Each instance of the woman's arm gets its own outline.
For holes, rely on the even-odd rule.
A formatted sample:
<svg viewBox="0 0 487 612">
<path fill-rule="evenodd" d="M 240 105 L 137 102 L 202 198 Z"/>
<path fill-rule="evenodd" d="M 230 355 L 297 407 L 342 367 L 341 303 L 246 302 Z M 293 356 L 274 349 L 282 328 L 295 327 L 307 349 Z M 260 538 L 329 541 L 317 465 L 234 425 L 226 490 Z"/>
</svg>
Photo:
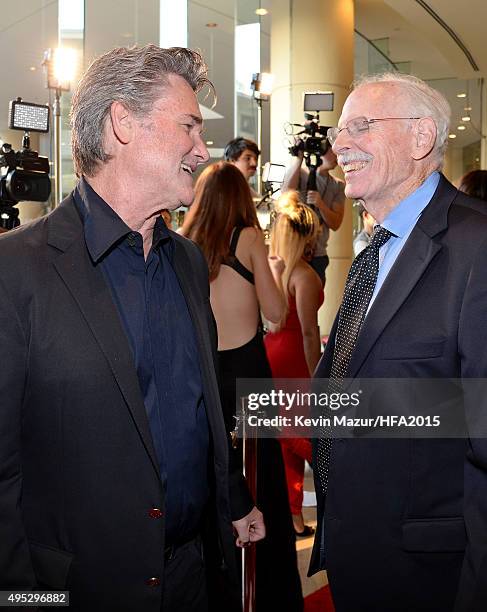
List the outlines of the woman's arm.
<svg viewBox="0 0 487 612">
<path fill-rule="evenodd" d="M 263 314 L 266 319 L 274 323 L 278 323 L 283 316 L 286 310 L 286 303 L 281 279 L 284 268 L 284 264 L 281 258 L 278 257 L 268 258 L 267 248 L 265 244 L 263 235 L 261 230 L 257 228 L 250 228 L 254 233 L 254 237 L 250 244 L 250 256 L 255 283 L 255 287 L 258 301 Z"/>
<path fill-rule="evenodd" d="M 291 277 L 291 287 L 295 293 L 297 312 L 300 323 L 303 339 L 303 347 L 307 365 L 311 376 L 317 365 L 321 355 L 321 347 L 317 313 L 320 306 L 322 289 L 320 279 L 312 269 L 296 268 Z"/>
</svg>

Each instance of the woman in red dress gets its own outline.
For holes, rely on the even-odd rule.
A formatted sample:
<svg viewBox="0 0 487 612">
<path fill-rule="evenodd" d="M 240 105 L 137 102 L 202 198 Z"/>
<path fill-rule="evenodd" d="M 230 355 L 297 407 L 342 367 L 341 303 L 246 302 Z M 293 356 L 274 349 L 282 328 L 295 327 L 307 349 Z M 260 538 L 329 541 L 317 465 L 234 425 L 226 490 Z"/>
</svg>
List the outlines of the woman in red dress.
<svg viewBox="0 0 487 612">
<path fill-rule="evenodd" d="M 283 193 L 278 202 L 278 215 L 271 234 L 270 254 L 282 258 L 286 264 L 282 279 L 288 302 L 287 314 L 278 325 L 269 324 L 271 331 L 265 338 L 266 350 L 274 379 L 302 379 L 311 377 L 320 357 L 321 349 L 317 313 L 324 299 L 321 279 L 308 262 L 312 255 L 319 229 L 319 222 L 315 213 L 299 200 L 299 193 L 292 191 Z M 295 531 L 298 536 L 312 536 L 313 528 L 304 525 L 302 510 L 304 471 L 305 460 L 311 461 L 311 444 L 308 438 L 286 438 L 281 440 L 291 510 Z"/>
</svg>

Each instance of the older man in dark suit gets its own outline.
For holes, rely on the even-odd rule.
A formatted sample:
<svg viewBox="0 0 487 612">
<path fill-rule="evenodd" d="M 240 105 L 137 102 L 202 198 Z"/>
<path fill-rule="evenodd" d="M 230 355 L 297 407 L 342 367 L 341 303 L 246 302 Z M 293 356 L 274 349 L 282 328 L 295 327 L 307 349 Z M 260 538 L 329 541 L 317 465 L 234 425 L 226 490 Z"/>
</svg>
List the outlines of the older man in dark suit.
<svg viewBox="0 0 487 612">
<path fill-rule="evenodd" d="M 388 73 L 363 80 L 346 99 L 338 128 L 329 129 L 329 137 L 345 175 L 347 197 L 360 200 L 378 223 L 369 246 L 356 259 L 349 274 L 342 303 L 325 353 L 317 369 L 317 377 L 329 378 L 332 390 L 342 389 L 347 379 L 450 379 L 486 377 L 487 368 L 487 218 L 475 210 L 479 203 L 462 195 L 440 173 L 449 130 L 450 109 L 444 97 L 418 78 Z M 459 437 L 378 439 L 371 432 L 355 438 L 332 439 L 328 430 L 315 444 L 315 475 L 319 501 L 319 522 L 310 569 L 311 573 L 326 567 L 337 612 L 434 612 L 487 610 L 487 441 L 478 436 L 480 407 L 467 393 L 455 404 L 467 424 L 467 437 Z M 431 414 L 442 414 L 450 402 L 432 397 Z"/>
<path fill-rule="evenodd" d="M 206 525 L 213 525 L 214 550 L 221 550 L 220 567 L 236 583 L 232 526 L 238 531 L 237 546 L 258 540 L 264 535 L 262 516 L 249 499 L 241 474 L 229 472 L 227 439 L 219 401 L 214 365 L 216 346 L 214 320 L 209 306 L 207 268 L 198 247 L 167 229 L 160 212 L 193 202 L 193 172 L 209 157 L 202 138 L 202 120 L 195 93 L 208 82 L 205 65 L 198 54 L 182 48 L 164 49 L 152 46 L 115 49 L 96 60 L 85 73 L 72 102 L 73 155 L 79 182 L 73 193 L 52 214 L 4 236 L 0 242 L 0 344 L 3 356 L 0 372 L 0 589 L 69 589 L 72 609 L 87 611 L 202 611 L 207 609 L 205 560 L 202 549 Z"/>
</svg>

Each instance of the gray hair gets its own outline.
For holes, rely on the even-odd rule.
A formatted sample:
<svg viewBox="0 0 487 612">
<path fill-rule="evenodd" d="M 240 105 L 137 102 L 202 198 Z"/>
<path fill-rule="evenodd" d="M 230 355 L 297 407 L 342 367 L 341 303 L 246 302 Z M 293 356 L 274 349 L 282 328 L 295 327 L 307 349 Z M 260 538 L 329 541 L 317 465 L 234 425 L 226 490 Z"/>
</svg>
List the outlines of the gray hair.
<svg viewBox="0 0 487 612">
<path fill-rule="evenodd" d="M 95 176 L 100 163 L 105 163 L 112 157 L 104 150 L 104 129 L 113 101 L 119 101 L 140 119 L 150 113 L 154 103 L 162 94 L 163 88 L 168 86 L 168 75 L 178 75 L 185 79 L 196 94 L 206 84 L 214 94 L 213 86 L 207 77 L 207 67 L 201 55 L 194 50 L 178 47 L 164 49 L 152 44 L 141 47 L 137 46 L 116 48 L 102 55 L 93 61 L 79 82 L 73 97 L 70 116 L 72 132 L 72 154 L 77 175 Z"/>
<path fill-rule="evenodd" d="M 422 115 L 433 119 L 437 128 L 437 135 L 433 153 L 436 157 L 437 167 L 441 168 L 445 152 L 447 147 L 451 113 L 450 105 L 444 95 L 431 87 L 424 81 L 414 76 L 395 72 L 388 72 L 379 74 L 362 76 L 353 83 L 353 90 L 363 85 L 377 83 L 390 83 L 403 87 L 408 97 L 408 106 L 412 116 Z"/>
</svg>

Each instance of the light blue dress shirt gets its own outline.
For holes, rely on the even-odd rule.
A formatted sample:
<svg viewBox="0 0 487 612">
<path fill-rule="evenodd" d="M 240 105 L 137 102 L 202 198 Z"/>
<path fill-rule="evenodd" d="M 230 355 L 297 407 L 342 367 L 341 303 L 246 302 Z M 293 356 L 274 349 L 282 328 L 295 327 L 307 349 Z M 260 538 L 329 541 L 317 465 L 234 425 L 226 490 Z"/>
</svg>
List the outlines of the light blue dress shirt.
<svg viewBox="0 0 487 612">
<path fill-rule="evenodd" d="M 366 313 L 368 313 L 387 276 L 415 226 L 421 214 L 432 198 L 440 179 L 439 172 L 433 172 L 415 191 L 397 205 L 384 220 L 381 225 L 395 235 L 379 249 L 379 270 L 376 285 Z"/>
</svg>

